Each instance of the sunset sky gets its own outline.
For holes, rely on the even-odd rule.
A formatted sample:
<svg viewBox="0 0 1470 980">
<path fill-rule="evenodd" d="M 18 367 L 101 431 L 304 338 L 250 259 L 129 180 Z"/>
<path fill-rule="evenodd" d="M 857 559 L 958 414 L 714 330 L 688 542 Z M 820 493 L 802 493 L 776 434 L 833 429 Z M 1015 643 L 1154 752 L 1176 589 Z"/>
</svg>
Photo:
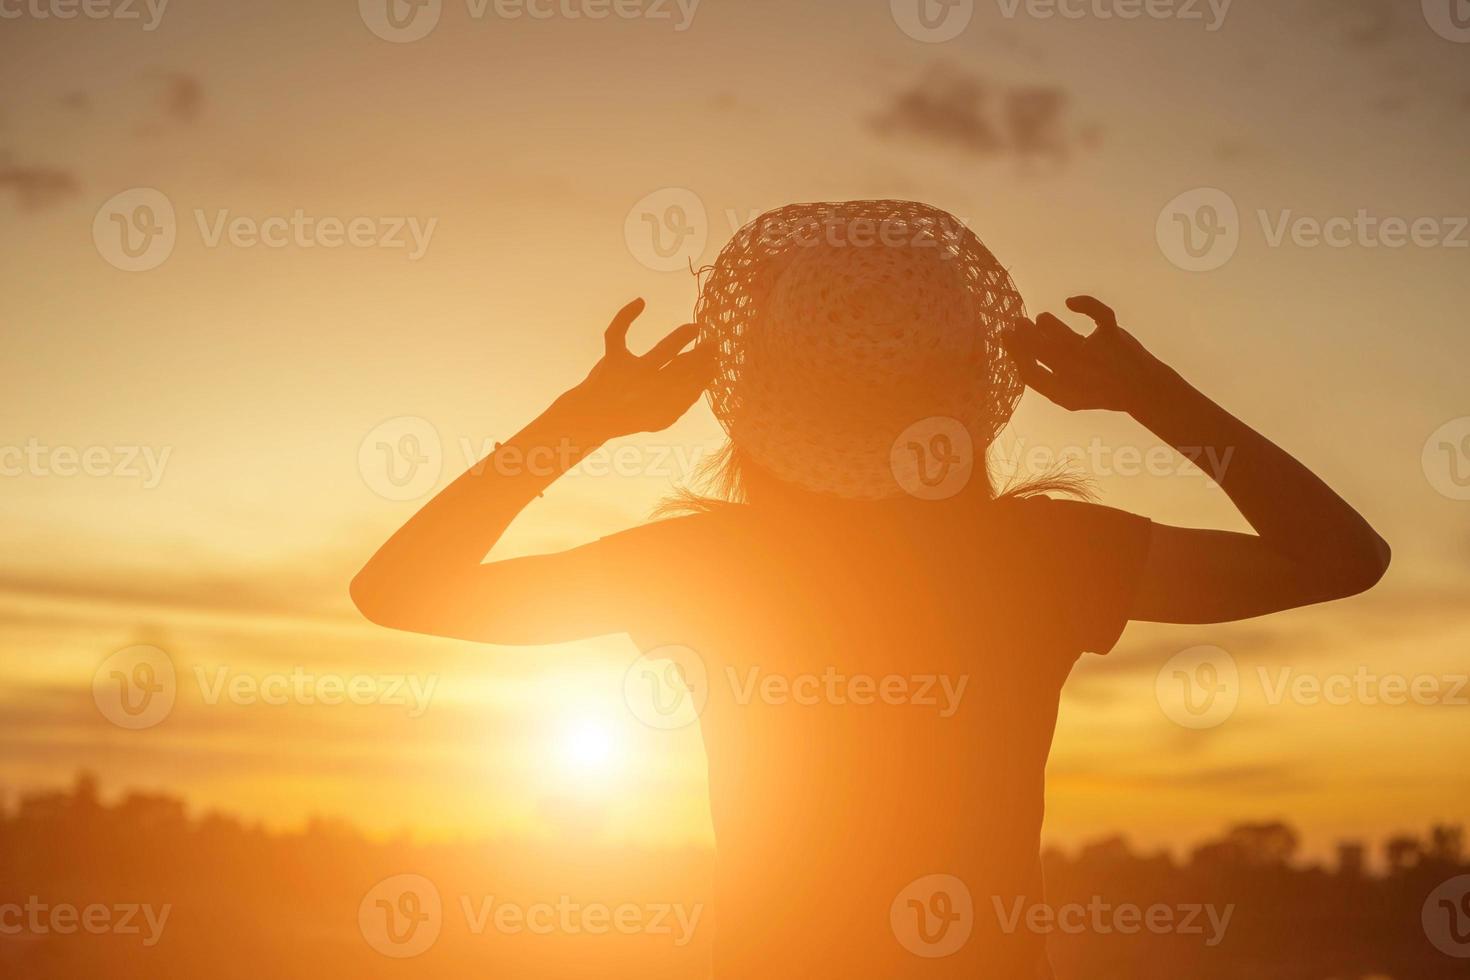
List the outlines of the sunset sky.
<svg viewBox="0 0 1470 980">
<path fill-rule="evenodd" d="M 1340 838 L 1470 819 L 1463 739 L 1470 705 L 1470 525 L 1470 422 L 1430 435 L 1469 413 L 1470 45 L 1436 31 L 1417 3 L 1237 0 L 1222 20 L 1102 18 L 1107 2 L 1071 5 L 1081 17 L 1037 17 L 1033 6 L 978 0 L 968 27 L 942 44 L 910 37 L 886 0 L 633 4 L 650 16 L 511 18 L 449 0 L 428 36 L 401 44 L 374 35 L 359 4 L 172 0 L 157 20 L 39 18 L 29 3 L 0 24 L 0 442 L 8 468 L 30 447 L 106 447 L 118 473 L 67 476 L 54 453 L 0 475 L 0 783 L 10 796 L 96 768 L 109 792 L 140 785 L 285 827 L 320 812 L 378 830 L 479 836 L 592 832 L 662 844 L 709 839 L 698 731 L 643 726 L 623 702 L 623 676 L 637 651 L 621 636 L 551 648 L 500 648 L 396 635 L 362 622 L 346 597 L 350 575 L 423 498 L 395 501 L 376 444 L 432 431 L 442 486 L 477 450 L 513 433 L 592 366 L 609 316 L 635 295 L 649 300 L 631 341 L 637 349 L 691 316 L 697 267 L 752 215 L 789 202 L 887 197 L 920 199 L 961 216 L 1011 270 L 1033 313 L 1083 291 L 1111 301 L 1134 334 L 1199 387 L 1300 457 L 1359 507 L 1394 547 L 1395 566 L 1369 596 L 1229 627 L 1131 627 L 1112 656 L 1083 662 L 1067 690 L 1050 772 L 1047 838 L 1065 844 L 1120 830 L 1147 845 L 1185 845 L 1235 819 L 1290 818 L 1319 854 Z M 635 440 L 613 471 L 564 478 L 511 529 L 505 554 L 571 546 L 639 522 L 721 433 L 703 402 L 670 432 Z M 1125 454 L 1154 442 L 1128 419 L 1069 415 L 1029 394 L 1000 444 L 1014 454 L 1093 447 L 1103 501 L 1171 523 L 1240 527 L 1224 496 L 1195 472 L 1131 472 Z M 299 670 L 312 675 L 412 677 L 434 691 L 421 715 L 402 705 L 242 704 L 208 695 L 219 676 L 261 678 Z M 93 700 L 93 675 L 109 655 L 137 643 L 165 649 L 178 672 L 177 704 L 159 725 L 134 732 L 110 723 Z M 1154 696 L 1157 673 L 1176 653 L 1202 644 L 1226 649 L 1241 669 L 1240 706 L 1223 725 L 1198 731 L 1171 722 Z M 1239 210 L 1238 251 L 1217 270 L 1187 272 L 1160 233 L 1167 204 L 1198 187 L 1222 190 Z M 269 247 L 211 238 L 221 221 L 297 214 L 404 228 L 405 247 Z M 1436 679 L 1450 704 L 1270 703 L 1284 667 L 1317 677 L 1366 674 Z M 104 203 L 137 187 L 156 190 L 176 213 L 174 252 L 147 272 L 117 268 Z M 1389 247 L 1357 232 L 1345 248 L 1274 236 L 1284 222 L 1360 215 L 1434 223 L 1439 243 Z M 654 250 L 643 215 L 675 223 L 677 203 L 695 236 L 666 262 Z M 1040 102 L 1054 110 L 1038 125 L 1022 109 Z"/>
</svg>

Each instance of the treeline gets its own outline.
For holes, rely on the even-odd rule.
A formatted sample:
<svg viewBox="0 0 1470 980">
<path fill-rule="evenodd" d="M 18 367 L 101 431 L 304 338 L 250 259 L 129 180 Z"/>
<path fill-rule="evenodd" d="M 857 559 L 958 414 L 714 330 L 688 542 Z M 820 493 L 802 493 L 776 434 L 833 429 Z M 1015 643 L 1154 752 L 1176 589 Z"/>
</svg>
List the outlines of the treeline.
<svg viewBox="0 0 1470 980">
<path fill-rule="evenodd" d="M 461 977 L 474 974 L 526 978 L 702 978 L 717 909 L 707 908 L 712 855 L 706 850 L 650 851 L 593 843 L 371 841 L 343 822 L 315 820 L 298 832 L 277 835 L 223 814 L 192 817 L 178 798 L 134 792 L 105 804 L 93 777 L 83 774 L 70 790 L 23 796 L 0 812 L 0 976 L 44 980 L 90 976 L 160 980 L 175 978 Z M 1452 882 L 1469 873 L 1461 827 L 1440 826 L 1383 841 L 1376 857 L 1364 843 L 1343 843 L 1331 867 L 1301 862 L 1297 832 L 1283 823 L 1238 825 L 1183 857 L 1136 852 L 1123 837 L 1097 841 L 1069 854 L 1052 848 L 1042 856 L 1049 888 L 1045 907 L 1015 908 L 977 894 L 973 914 L 1047 934 L 1060 980 L 1426 980 L 1465 976 L 1470 954 L 1470 897 L 1461 902 Z M 412 896 L 383 889 L 398 881 L 415 882 Z M 414 937 L 421 950 L 404 939 L 419 921 L 433 931 Z M 402 933 L 382 922 L 402 911 Z"/>
</svg>

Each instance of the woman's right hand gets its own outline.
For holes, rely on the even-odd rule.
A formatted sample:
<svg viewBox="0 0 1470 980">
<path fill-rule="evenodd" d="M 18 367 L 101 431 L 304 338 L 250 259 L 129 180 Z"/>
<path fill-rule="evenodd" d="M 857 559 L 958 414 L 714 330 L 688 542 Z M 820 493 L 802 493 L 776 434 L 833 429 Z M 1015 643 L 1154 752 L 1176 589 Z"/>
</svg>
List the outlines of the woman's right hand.
<svg viewBox="0 0 1470 980">
<path fill-rule="evenodd" d="M 1051 313 L 1043 313 L 1034 321 L 1024 319 L 1009 339 L 1008 347 L 1025 383 L 1067 410 L 1113 410 L 1137 414 L 1145 399 L 1156 393 L 1159 386 L 1172 373 L 1133 337 L 1119 326 L 1114 310 L 1091 296 L 1078 296 L 1067 299 L 1067 308 L 1092 318 L 1097 329 L 1084 337 Z"/>
<path fill-rule="evenodd" d="M 673 424 L 692 406 L 712 378 L 714 366 L 712 351 L 701 347 L 683 351 L 698 336 L 697 324 L 685 324 L 673 330 L 643 355 L 634 355 L 628 349 L 626 339 L 629 328 L 646 306 L 641 298 L 630 302 L 618 312 L 605 332 L 605 354 L 582 382 L 566 394 L 582 415 L 594 423 L 605 438 L 662 430 Z"/>
</svg>

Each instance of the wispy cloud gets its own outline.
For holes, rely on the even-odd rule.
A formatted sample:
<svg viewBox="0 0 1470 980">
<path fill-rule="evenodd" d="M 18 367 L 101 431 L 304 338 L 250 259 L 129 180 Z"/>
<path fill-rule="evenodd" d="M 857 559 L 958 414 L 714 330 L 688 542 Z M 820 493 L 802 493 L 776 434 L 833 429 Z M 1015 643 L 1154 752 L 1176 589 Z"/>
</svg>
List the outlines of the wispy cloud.
<svg viewBox="0 0 1470 980">
<path fill-rule="evenodd" d="M 978 75 L 940 64 L 929 71 L 914 84 L 893 94 L 887 106 L 867 121 L 872 132 L 887 139 L 909 139 L 921 144 L 983 157 L 1010 157 L 1025 163 L 1063 164 L 1085 143 L 1096 143 L 1097 128 L 1087 129 L 1093 135 L 1084 140 L 1084 132 L 1069 121 L 1071 102 L 1068 92 L 1055 85 L 1010 85 L 994 83 Z"/>
<path fill-rule="evenodd" d="M 80 181 L 73 173 L 58 168 L 45 166 L 26 166 L 11 163 L 6 154 L 0 153 L 0 191 L 8 191 L 14 194 L 16 202 L 21 210 L 38 211 L 54 206 L 80 192 Z"/>
</svg>

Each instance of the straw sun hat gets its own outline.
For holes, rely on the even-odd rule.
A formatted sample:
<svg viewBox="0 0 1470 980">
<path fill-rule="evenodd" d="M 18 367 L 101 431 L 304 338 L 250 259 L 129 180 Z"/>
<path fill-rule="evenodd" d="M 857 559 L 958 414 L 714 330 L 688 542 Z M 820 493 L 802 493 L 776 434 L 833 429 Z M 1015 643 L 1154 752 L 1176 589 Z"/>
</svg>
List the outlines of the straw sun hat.
<svg viewBox="0 0 1470 980">
<path fill-rule="evenodd" d="M 718 369 L 709 389 L 712 408 L 737 448 L 780 480 L 819 493 L 871 501 L 908 494 L 931 500 L 954 495 L 967 484 L 987 447 L 1007 422 L 1024 387 L 1001 342 L 1025 309 L 1009 274 L 969 229 L 947 212 L 914 202 L 884 200 L 793 205 L 765 213 L 740 230 L 722 250 L 701 289 L 696 314 L 702 342 L 714 345 Z"/>
</svg>

